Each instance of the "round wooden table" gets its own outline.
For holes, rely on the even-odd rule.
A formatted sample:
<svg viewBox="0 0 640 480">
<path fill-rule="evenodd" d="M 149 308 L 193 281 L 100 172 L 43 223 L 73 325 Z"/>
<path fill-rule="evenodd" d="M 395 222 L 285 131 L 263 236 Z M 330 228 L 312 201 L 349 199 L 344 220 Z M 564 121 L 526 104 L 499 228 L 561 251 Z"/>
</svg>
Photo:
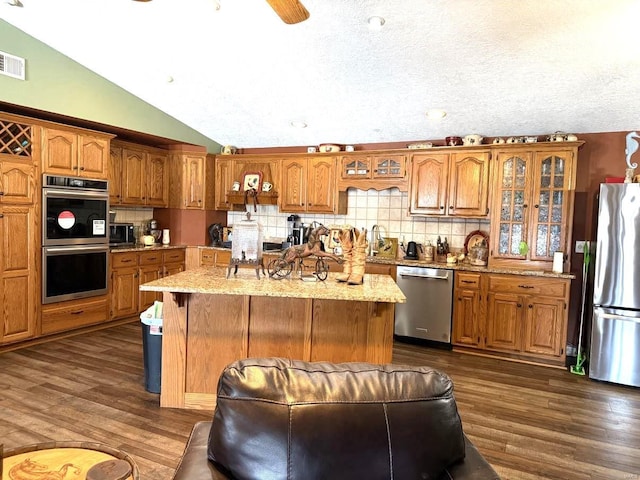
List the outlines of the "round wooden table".
<svg viewBox="0 0 640 480">
<path fill-rule="evenodd" d="M 130 466 L 131 473 L 125 480 L 140 480 L 139 471 L 135 462 L 127 453 L 104 444 L 88 442 L 68 442 L 52 442 L 42 443 L 4 450 L 4 459 L 1 480 L 71 480 L 85 480 L 89 469 L 102 462 L 111 461 L 111 464 L 121 464 L 113 461 L 126 461 Z M 108 472 L 99 478 L 110 480 Z M 118 480 L 123 477 L 118 477 L 113 480 Z"/>
</svg>

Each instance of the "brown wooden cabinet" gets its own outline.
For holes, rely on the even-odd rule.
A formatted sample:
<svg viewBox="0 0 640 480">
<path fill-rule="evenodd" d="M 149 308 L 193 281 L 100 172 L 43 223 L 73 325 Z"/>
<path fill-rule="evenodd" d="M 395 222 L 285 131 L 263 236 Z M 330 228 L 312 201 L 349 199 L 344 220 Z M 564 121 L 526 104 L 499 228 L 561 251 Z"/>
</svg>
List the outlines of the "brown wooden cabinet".
<svg viewBox="0 0 640 480">
<path fill-rule="evenodd" d="M 31 148 L 26 148 L 36 139 L 33 126 L 0 120 L 0 171 L 0 344 L 7 344 L 36 337 L 40 303 L 39 281 L 40 263 L 39 257 L 40 247 L 40 222 L 39 171 Z"/>
<path fill-rule="evenodd" d="M 41 329 L 43 335 L 64 332 L 87 326 L 103 323 L 108 319 L 108 295 L 99 296 L 82 299 L 55 303 L 42 306 L 42 314 Z"/>
<path fill-rule="evenodd" d="M 96 132 L 68 129 L 42 127 L 42 169 L 44 173 L 100 179 L 107 179 L 109 172 L 110 140 L 112 136 Z"/>
<path fill-rule="evenodd" d="M 461 151 L 417 153 L 413 155 L 410 185 L 410 213 L 416 215 L 442 216 L 485 217 L 489 214 L 488 207 L 489 166 L 490 150 L 459 150 Z"/>
<path fill-rule="evenodd" d="M 202 248 L 200 251 L 200 266 L 211 266 L 227 268 L 229 265 L 231 257 L 231 249 L 206 248 Z"/>
<path fill-rule="evenodd" d="M 514 359 L 559 366 L 564 366 L 566 355 L 565 350 L 570 280 L 565 278 L 540 277 L 485 273 L 457 272 L 454 292 L 453 337 L 452 343 L 456 346 L 465 347 Z"/>
<path fill-rule="evenodd" d="M 112 205 L 148 206 L 155 207 L 167 207 L 169 203 L 169 174 L 168 153 L 148 147 L 113 142 L 110 154 L 111 161 L 110 168 L 110 200 Z"/>
<path fill-rule="evenodd" d="M 347 203 L 346 198 L 346 192 L 338 192 L 336 188 L 336 158 L 332 156 L 303 156 L 295 158 L 287 158 L 282 160 L 281 169 L 281 188 L 279 204 L 280 212 L 300 212 L 346 214 Z"/>
<path fill-rule="evenodd" d="M 525 148 L 497 151 L 493 179 L 493 210 L 491 228 L 489 266 L 506 266 L 549 269 L 556 251 L 567 252 L 571 250 L 571 220 L 573 216 L 577 146 L 535 145 Z"/>
<path fill-rule="evenodd" d="M 408 191 L 407 155 L 399 153 L 376 153 L 374 154 L 348 154 L 341 157 L 339 162 L 340 170 L 338 185 L 340 190 L 345 190 L 350 187 L 358 188 L 363 190 L 372 189 L 378 190 L 395 187 L 402 191 Z"/>
<path fill-rule="evenodd" d="M 452 343 L 455 345 L 461 345 L 474 347 L 478 347 L 483 344 L 482 338 L 482 332 L 480 328 L 481 318 L 480 286 L 481 280 L 481 274 L 477 273 L 461 272 L 455 272 L 453 313 Z"/>
<path fill-rule="evenodd" d="M 144 292 L 139 290 L 140 285 L 184 270 L 185 264 L 185 248 L 175 249 L 154 249 L 138 251 L 116 252 L 111 252 L 111 300 L 110 319 L 116 319 L 136 315 L 150 306 L 156 300 L 162 300 L 161 295 L 156 292 Z"/>
<path fill-rule="evenodd" d="M 227 193 L 232 189 L 232 185 L 234 180 L 234 164 L 232 159 L 221 157 L 217 157 L 215 165 L 215 210 L 233 210 L 233 204 L 228 200 Z"/>
<path fill-rule="evenodd" d="M 215 156 L 196 152 L 185 152 L 181 151 L 172 153 L 170 157 L 171 173 L 169 200 L 170 208 L 205 210 L 215 209 L 217 198 L 215 194 Z"/>
<path fill-rule="evenodd" d="M 2 247 L 0 251 L 0 344 L 10 343 L 35 337 L 40 297 L 38 289 L 39 281 L 38 255 L 40 250 L 39 245 L 39 234 L 37 214 L 38 208 L 34 205 L 10 205 L 0 202 L 0 240 Z"/>
</svg>

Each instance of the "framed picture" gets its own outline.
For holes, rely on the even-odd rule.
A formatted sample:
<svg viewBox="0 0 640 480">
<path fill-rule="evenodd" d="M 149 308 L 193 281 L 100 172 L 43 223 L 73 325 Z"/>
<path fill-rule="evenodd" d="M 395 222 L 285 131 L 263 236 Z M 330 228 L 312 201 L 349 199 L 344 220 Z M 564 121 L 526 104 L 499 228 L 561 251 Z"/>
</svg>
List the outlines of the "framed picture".
<svg viewBox="0 0 640 480">
<path fill-rule="evenodd" d="M 377 256 L 387 258 L 396 258 L 398 246 L 398 238 L 385 238 L 381 245 L 378 246 L 378 251 Z"/>
<path fill-rule="evenodd" d="M 262 180 L 262 172 L 248 172 L 244 174 L 242 185 L 243 185 L 243 191 L 254 189 L 258 192 L 262 191 L 261 190 Z"/>
</svg>

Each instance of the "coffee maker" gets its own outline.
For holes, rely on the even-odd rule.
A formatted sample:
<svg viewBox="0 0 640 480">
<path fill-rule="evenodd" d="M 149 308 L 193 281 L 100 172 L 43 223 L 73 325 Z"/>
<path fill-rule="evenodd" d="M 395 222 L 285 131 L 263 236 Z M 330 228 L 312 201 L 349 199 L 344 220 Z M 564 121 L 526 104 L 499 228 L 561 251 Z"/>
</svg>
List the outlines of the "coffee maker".
<svg viewBox="0 0 640 480">
<path fill-rule="evenodd" d="M 292 245 L 298 245 L 302 244 L 303 230 L 302 225 L 300 221 L 300 216 L 291 214 L 287 217 L 287 221 L 288 233 L 287 241 Z"/>
</svg>

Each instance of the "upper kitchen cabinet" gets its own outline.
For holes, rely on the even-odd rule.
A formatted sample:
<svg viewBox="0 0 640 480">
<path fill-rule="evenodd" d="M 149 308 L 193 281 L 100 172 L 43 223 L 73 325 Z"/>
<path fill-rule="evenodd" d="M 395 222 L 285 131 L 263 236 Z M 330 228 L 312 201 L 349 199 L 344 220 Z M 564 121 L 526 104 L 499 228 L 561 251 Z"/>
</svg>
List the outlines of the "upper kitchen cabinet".
<svg viewBox="0 0 640 480">
<path fill-rule="evenodd" d="M 100 179 L 107 179 L 109 174 L 110 140 L 113 136 L 90 131 L 70 129 L 63 129 L 42 127 L 42 171 L 46 173 Z"/>
<path fill-rule="evenodd" d="M 553 254 L 557 251 L 568 252 L 570 248 L 577 151 L 578 146 L 537 145 L 539 146 L 497 152 L 493 181 L 493 205 L 489 261 L 492 266 L 500 265 L 519 267 L 549 268 L 553 260 Z"/>
<path fill-rule="evenodd" d="M 300 212 L 346 214 L 347 206 L 346 192 L 338 192 L 336 186 L 336 157 L 330 156 L 303 156 L 299 157 L 282 159 L 281 170 L 281 180 L 280 211 L 290 213 Z"/>
<path fill-rule="evenodd" d="M 230 156 L 218 156 L 215 160 L 215 210 L 233 210 L 234 206 L 228 197 L 228 192 L 231 191 L 234 180 L 234 162 Z"/>
<path fill-rule="evenodd" d="M 33 159 L 38 155 L 37 143 L 37 137 L 39 129 L 27 124 L 0 118 L 0 204 L 15 205 L 30 205 L 40 198 L 35 194 L 38 188 L 37 162 Z"/>
<path fill-rule="evenodd" d="M 416 215 L 472 217 L 486 217 L 488 212 L 489 162 L 491 155 L 489 150 L 458 150 L 460 151 L 419 153 L 413 155 L 411 163 L 410 196 L 410 213 Z"/>
<path fill-rule="evenodd" d="M 347 154 L 340 158 L 340 173 L 338 181 L 338 188 L 343 191 L 350 187 L 361 189 L 373 189 L 380 190 L 395 187 L 402 191 L 408 191 L 407 155 L 399 153 L 376 153 L 374 154 Z"/>
<path fill-rule="evenodd" d="M 207 155 L 203 148 L 197 147 L 177 146 L 172 148 L 170 157 L 171 175 L 169 186 L 169 207 L 173 208 L 202 210 L 215 208 L 215 188 L 213 176 L 215 172 L 215 156 Z"/>
<path fill-rule="evenodd" d="M 145 146 L 113 141 L 110 151 L 110 200 L 112 204 L 117 205 L 167 207 L 169 200 L 169 178 L 168 155 L 166 151 Z"/>
</svg>

